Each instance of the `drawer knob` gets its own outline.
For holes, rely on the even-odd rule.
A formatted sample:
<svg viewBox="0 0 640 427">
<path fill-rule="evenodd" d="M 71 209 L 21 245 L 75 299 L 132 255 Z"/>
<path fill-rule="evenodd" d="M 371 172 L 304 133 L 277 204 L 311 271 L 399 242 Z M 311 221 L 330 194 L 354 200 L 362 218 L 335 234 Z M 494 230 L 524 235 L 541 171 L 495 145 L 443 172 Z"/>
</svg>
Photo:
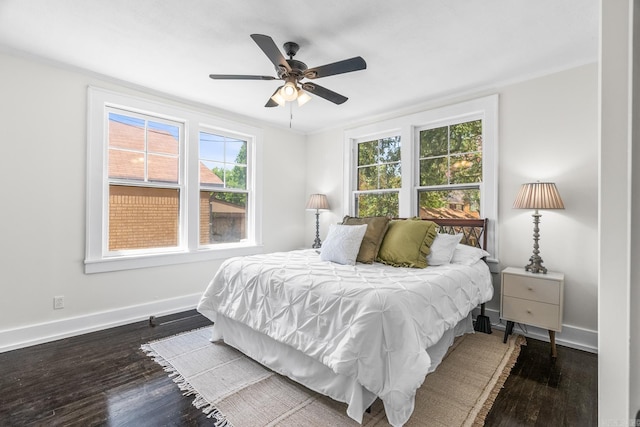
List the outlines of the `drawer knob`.
<svg viewBox="0 0 640 427">
<path fill-rule="evenodd" d="M 528 309 L 527 312 L 529 314 L 533 313 L 532 312 L 532 311 Z"/>
<path fill-rule="evenodd" d="M 529 292 L 530 291 L 533 291 L 533 288 L 532 287 L 528 287 Z"/>
</svg>

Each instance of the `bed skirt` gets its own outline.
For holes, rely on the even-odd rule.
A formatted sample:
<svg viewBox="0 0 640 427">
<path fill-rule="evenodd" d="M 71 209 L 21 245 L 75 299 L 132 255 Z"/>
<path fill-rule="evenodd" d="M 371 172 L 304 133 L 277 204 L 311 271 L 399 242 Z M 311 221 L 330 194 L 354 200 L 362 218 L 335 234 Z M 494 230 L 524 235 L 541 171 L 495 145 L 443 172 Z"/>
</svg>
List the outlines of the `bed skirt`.
<svg viewBox="0 0 640 427">
<path fill-rule="evenodd" d="M 324 364 L 285 344 L 281 343 L 238 322 L 218 314 L 213 329 L 211 341 L 223 340 L 227 344 L 239 350 L 251 358 L 278 373 L 288 377 L 312 390 L 347 404 L 347 415 L 361 424 L 364 411 L 376 400 L 377 396 L 359 384 L 354 377 L 337 374 Z M 434 371 L 441 362 L 455 337 L 468 333 L 474 333 L 471 314 L 452 328 L 446 331 L 441 339 L 427 350 L 431 363 L 428 373 Z M 413 411 L 414 397 L 410 403 L 411 411 Z"/>
</svg>

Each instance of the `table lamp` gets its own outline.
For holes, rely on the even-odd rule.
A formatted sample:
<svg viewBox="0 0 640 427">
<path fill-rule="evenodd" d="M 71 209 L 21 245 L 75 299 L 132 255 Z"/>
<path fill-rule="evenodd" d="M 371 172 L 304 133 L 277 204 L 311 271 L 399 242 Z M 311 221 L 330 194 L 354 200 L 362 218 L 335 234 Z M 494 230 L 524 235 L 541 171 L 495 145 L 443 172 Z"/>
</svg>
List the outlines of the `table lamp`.
<svg viewBox="0 0 640 427">
<path fill-rule="evenodd" d="M 319 237 L 319 210 L 328 210 L 329 207 L 326 195 L 322 194 L 312 194 L 309 199 L 306 206 L 305 210 L 315 210 L 316 220 L 316 236 L 312 248 L 316 249 L 321 248 L 321 241 Z"/>
<path fill-rule="evenodd" d="M 514 203 L 512 208 L 521 209 L 534 209 L 533 217 L 534 223 L 534 232 L 533 237 L 534 241 L 533 248 L 533 253 L 525 270 L 534 273 L 547 273 L 547 268 L 542 265 L 543 261 L 539 254 L 539 222 L 541 215 L 538 211 L 540 209 L 565 209 L 562 200 L 554 183 L 544 182 L 536 182 L 534 183 L 527 183 L 522 185 Z"/>
</svg>

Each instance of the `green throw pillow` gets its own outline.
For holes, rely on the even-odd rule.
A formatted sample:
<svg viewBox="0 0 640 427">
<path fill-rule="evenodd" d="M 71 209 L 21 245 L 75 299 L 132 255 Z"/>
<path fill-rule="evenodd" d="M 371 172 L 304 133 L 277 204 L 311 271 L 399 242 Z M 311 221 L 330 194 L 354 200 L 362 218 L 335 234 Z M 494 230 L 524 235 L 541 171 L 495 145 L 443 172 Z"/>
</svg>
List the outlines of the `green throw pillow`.
<svg viewBox="0 0 640 427">
<path fill-rule="evenodd" d="M 356 261 L 363 263 L 373 263 L 376 259 L 379 249 L 388 227 L 389 222 L 389 218 L 385 217 L 365 217 L 361 218 L 355 217 L 345 216 L 342 223 L 346 225 L 356 225 L 367 224 L 367 229 L 361 244 Z"/>
<path fill-rule="evenodd" d="M 404 267 L 423 268 L 427 267 L 427 257 L 430 252 L 430 247 L 436 236 L 437 230 L 437 226 L 434 222 L 422 220 L 418 218 L 403 220 L 394 220 L 390 221 L 387 232 L 383 240 L 378 253 L 377 261 L 398 267 Z"/>
</svg>

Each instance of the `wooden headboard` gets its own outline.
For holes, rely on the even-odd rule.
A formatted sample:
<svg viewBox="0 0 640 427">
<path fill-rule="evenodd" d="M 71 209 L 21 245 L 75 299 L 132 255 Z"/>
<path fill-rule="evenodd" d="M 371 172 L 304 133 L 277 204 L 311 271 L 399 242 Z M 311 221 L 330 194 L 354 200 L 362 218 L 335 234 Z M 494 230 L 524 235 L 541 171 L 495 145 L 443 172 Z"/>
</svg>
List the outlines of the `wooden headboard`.
<svg viewBox="0 0 640 427">
<path fill-rule="evenodd" d="M 422 218 L 425 220 L 431 221 L 435 223 L 439 226 L 439 233 L 458 234 L 458 233 L 463 235 L 462 239 L 460 243 L 484 249 L 486 249 L 487 243 L 487 235 L 486 233 L 487 219 L 459 219 L 437 218 Z"/>
</svg>

